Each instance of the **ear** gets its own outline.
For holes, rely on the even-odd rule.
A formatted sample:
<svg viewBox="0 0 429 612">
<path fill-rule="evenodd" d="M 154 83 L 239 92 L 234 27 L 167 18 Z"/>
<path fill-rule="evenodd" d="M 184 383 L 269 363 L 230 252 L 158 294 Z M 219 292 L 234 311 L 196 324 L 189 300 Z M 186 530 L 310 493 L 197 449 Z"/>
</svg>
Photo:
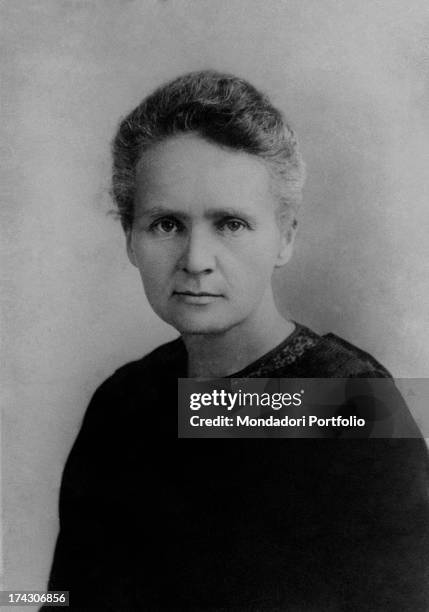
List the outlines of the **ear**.
<svg viewBox="0 0 429 612">
<path fill-rule="evenodd" d="M 130 229 L 126 231 L 126 247 L 127 253 L 130 263 L 136 267 L 138 267 L 132 243 L 132 230 Z"/>
<path fill-rule="evenodd" d="M 280 267 L 288 263 L 292 256 L 297 227 L 297 220 L 293 218 L 288 220 L 284 219 L 280 221 L 281 239 L 277 259 L 275 267 Z"/>
</svg>

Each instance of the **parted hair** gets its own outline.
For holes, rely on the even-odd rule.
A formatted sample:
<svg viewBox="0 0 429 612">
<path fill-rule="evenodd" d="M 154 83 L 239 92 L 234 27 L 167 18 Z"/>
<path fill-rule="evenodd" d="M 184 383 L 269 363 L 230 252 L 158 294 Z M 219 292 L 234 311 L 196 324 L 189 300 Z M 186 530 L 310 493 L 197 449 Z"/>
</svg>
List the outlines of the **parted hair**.
<svg viewBox="0 0 429 612">
<path fill-rule="evenodd" d="M 185 74 L 159 87 L 121 121 L 112 144 L 113 166 L 111 192 L 124 230 L 128 231 L 133 225 L 136 168 L 142 154 L 150 147 L 170 137 L 183 133 L 194 133 L 215 144 L 256 156 L 265 163 L 272 177 L 272 186 L 281 204 L 294 213 L 299 205 L 305 176 L 305 167 L 299 152 L 297 140 L 294 132 L 279 110 L 273 106 L 267 97 L 244 79 L 210 70 Z"/>
</svg>

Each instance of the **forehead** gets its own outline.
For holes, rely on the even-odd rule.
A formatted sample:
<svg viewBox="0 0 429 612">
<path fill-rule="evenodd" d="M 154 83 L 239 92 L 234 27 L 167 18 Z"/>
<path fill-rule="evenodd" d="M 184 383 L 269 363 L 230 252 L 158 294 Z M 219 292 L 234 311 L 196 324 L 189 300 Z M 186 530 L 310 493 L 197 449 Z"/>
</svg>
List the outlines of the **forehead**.
<svg viewBox="0 0 429 612">
<path fill-rule="evenodd" d="M 175 205 L 180 208 L 193 206 L 234 205 L 245 205 L 252 208 L 271 199 L 270 176 L 267 168 L 263 162 L 255 156 L 242 152 L 224 148 L 206 141 L 197 135 L 187 134 L 173 137 L 155 145 L 143 154 L 137 166 L 136 186 L 137 204 L 157 205 L 168 202 L 169 206 Z"/>
</svg>

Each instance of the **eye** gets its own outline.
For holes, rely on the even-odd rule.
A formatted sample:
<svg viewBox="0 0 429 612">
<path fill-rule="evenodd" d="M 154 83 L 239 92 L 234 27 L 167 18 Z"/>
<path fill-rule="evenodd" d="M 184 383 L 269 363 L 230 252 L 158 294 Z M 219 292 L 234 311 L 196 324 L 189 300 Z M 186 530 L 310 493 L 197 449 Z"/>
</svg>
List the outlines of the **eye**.
<svg viewBox="0 0 429 612">
<path fill-rule="evenodd" d="M 167 217 L 163 217 L 153 222 L 150 226 L 150 231 L 163 235 L 171 235 L 176 233 L 182 229 L 182 224 L 177 220 L 173 218 Z"/>
<path fill-rule="evenodd" d="M 244 230 L 245 229 L 251 229 L 248 223 L 242 220 L 234 218 L 226 218 L 219 222 L 218 227 L 221 231 L 226 231 L 230 233 L 234 233 L 235 234 Z"/>
</svg>

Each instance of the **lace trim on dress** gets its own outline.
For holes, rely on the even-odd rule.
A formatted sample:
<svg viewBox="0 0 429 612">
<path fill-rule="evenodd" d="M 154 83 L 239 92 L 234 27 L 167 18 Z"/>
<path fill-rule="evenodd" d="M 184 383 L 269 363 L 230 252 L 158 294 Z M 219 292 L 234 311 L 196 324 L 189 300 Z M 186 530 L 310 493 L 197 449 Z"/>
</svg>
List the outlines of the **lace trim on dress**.
<svg viewBox="0 0 429 612">
<path fill-rule="evenodd" d="M 295 322 L 296 328 L 292 334 L 276 347 L 254 362 L 242 370 L 229 376 L 232 377 L 271 377 L 274 370 L 278 370 L 293 363 L 299 358 L 308 350 L 316 345 L 320 341 L 320 336 L 308 328 L 300 324 Z"/>
</svg>

